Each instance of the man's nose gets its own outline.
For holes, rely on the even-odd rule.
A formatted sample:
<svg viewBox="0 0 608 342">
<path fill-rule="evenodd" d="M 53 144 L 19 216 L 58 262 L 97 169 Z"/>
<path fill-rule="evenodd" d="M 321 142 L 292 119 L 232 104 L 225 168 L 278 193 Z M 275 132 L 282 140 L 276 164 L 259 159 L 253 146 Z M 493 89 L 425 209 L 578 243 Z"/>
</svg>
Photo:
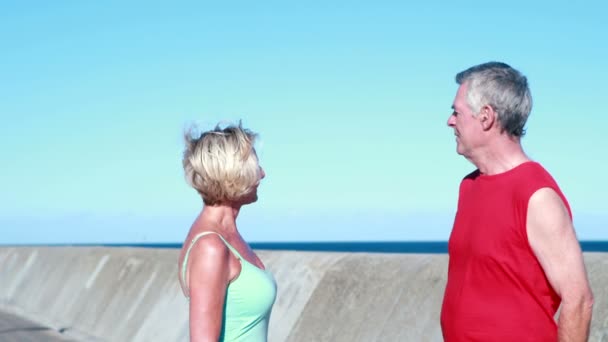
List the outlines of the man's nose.
<svg viewBox="0 0 608 342">
<path fill-rule="evenodd" d="M 455 120 L 456 120 L 454 115 L 452 115 L 454 114 L 450 115 L 447 121 L 447 125 L 450 127 L 454 126 L 455 124 Z"/>
</svg>

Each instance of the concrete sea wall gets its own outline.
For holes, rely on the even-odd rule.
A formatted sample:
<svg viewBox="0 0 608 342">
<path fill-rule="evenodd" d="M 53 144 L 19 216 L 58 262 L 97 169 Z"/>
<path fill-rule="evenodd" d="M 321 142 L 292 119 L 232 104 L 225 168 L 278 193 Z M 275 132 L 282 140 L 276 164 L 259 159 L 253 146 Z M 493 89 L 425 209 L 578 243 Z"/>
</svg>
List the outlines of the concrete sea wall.
<svg viewBox="0 0 608 342">
<path fill-rule="evenodd" d="M 80 341 L 188 341 L 188 305 L 177 283 L 177 249 L 81 247 L 0 247 L 0 310 L 11 312 L 44 324 Z M 269 342 L 290 341 L 305 342 L 316 341 L 442 341 L 439 316 L 447 269 L 447 254 L 388 254 L 269 251 L 257 251 L 267 266 L 274 274 L 278 284 L 278 297 L 270 320 Z M 608 253 L 585 253 L 585 260 L 595 296 L 594 314 L 590 341 L 608 341 Z"/>
</svg>

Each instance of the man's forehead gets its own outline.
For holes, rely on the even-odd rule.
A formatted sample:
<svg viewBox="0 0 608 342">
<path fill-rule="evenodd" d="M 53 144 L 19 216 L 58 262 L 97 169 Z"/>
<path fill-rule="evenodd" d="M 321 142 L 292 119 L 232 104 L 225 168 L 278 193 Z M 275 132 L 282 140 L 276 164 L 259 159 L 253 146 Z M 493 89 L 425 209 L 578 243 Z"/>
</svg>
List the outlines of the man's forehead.
<svg viewBox="0 0 608 342">
<path fill-rule="evenodd" d="M 466 82 L 461 84 L 460 84 L 457 90 L 457 94 L 462 94 L 462 95 L 466 94 L 468 87 L 468 82 Z"/>
<path fill-rule="evenodd" d="M 461 110 L 464 105 L 466 105 L 466 99 L 462 96 L 456 96 L 453 101 L 451 108 L 455 110 Z"/>
</svg>

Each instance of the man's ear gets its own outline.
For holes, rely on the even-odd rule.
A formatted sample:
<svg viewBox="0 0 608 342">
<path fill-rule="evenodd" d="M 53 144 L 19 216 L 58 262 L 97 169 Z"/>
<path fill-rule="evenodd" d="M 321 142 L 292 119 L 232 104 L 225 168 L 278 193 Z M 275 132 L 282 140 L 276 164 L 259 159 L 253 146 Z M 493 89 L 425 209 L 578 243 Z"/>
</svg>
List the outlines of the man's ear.
<svg viewBox="0 0 608 342">
<path fill-rule="evenodd" d="M 494 125 L 497 119 L 496 114 L 496 113 L 492 107 L 492 106 L 488 105 L 484 105 L 481 109 L 479 115 L 479 119 L 481 124 L 484 131 L 490 130 Z"/>
</svg>

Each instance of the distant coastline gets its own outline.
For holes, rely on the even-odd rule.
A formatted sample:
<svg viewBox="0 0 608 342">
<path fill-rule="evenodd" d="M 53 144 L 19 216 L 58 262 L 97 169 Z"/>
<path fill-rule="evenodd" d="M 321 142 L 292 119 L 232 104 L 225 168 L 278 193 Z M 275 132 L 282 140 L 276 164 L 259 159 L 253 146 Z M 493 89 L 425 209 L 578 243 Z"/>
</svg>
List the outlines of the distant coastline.
<svg viewBox="0 0 608 342">
<path fill-rule="evenodd" d="M 254 242 L 249 244 L 255 249 L 262 250 L 314 251 L 321 252 L 388 253 L 418 253 L 441 254 L 447 253 L 447 241 L 334 241 L 326 242 Z M 127 247 L 150 248 L 164 248 L 177 249 L 182 247 L 182 243 L 80 243 L 76 244 L 0 244 L 0 246 L 81 246 Z M 584 252 L 608 252 L 608 241 L 580 241 L 581 247 Z"/>
</svg>

